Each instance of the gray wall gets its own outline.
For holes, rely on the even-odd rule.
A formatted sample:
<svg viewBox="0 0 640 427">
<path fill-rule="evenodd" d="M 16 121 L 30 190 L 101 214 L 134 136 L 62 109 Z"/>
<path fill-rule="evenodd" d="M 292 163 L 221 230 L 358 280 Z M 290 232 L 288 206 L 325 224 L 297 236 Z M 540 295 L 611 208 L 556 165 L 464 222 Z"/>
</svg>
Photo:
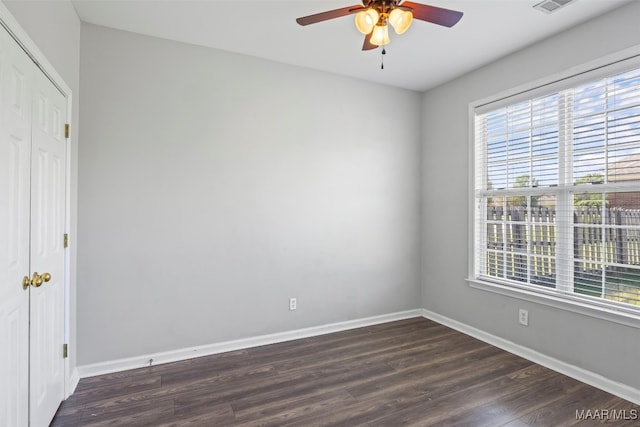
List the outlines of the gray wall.
<svg viewBox="0 0 640 427">
<path fill-rule="evenodd" d="M 87 364 L 420 308 L 419 238 L 420 94 L 243 56 L 82 24 L 81 41 L 82 146 L 80 151 L 79 194 L 80 239 L 78 311 L 79 363 Z M 298 297 L 298 310 L 288 312 L 288 297 Z"/>
<path fill-rule="evenodd" d="M 72 4 L 68 1 L 12 1 L 2 0 L 7 8 L 71 89 L 73 93 L 71 143 L 71 163 L 70 167 L 71 179 L 71 206 L 70 253 L 71 261 L 70 284 L 70 310 L 69 360 L 71 371 L 76 367 L 76 273 L 77 247 L 76 243 L 77 229 L 77 188 L 79 116 L 80 32 L 80 21 Z"/>
<path fill-rule="evenodd" d="M 489 65 L 428 92 L 423 97 L 423 215 L 423 286 L 422 290 L 423 306 L 427 309 L 569 363 L 597 373 L 616 381 L 640 388 L 640 372 L 637 368 L 637 358 L 640 353 L 640 330 L 470 288 L 465 281 L 467 266 L 469 195 L 469 144 L 468 111 L 469 103 L 587 62 L 640 43 L 640 33 L 637 29 L 637 19 L 640 15 L 640 1 L 629 5 Z M 517 325 L 518 307 L 529 309 L 530 326 L 526 328 Z"/>
</svg>

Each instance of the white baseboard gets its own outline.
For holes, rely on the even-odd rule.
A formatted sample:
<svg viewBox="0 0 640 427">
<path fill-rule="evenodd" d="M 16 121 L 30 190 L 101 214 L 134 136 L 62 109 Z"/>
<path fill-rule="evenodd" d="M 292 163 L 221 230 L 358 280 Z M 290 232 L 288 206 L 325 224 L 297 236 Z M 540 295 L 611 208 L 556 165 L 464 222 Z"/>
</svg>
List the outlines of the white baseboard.
<svg viewBox="0 0 640 427">
<path fill-rule="evenodd" d="M 243 349 L 332 333 L 399 320 L 423 316 L 423 309 L 416 309 L 407 311 L 335 323 L 302 329 L 242 339 L 157 353 L 81 366 L 77 368 L 80 378 L 82 378 L 150 366 L 150 359 L 153 365 L 167 363 Z"/>
<path fill-rule="evenodd" d="M 470 336 L 536 363 L 543 366 L 600 389 L 632 402 L 636 404 L 640 405 L 640 390 L 634 388 L 624 384 L 611 380 L 593 372 L 584 369 L 567 363 L 504 339 L 468 325 L 427 310 L 423 308 L 423 317 L 449 327 Z"/>
</svg>

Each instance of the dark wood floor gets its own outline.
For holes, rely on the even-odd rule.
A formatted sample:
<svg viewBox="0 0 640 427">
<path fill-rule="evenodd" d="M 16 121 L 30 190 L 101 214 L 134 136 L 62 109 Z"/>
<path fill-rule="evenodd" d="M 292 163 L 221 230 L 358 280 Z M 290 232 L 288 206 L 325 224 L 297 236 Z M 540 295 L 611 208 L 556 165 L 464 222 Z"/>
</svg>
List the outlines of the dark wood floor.
<svg viewBox="0 0 640 427">
<path fill-rule="evenodd" d="M 415 318 L 316 337 L 106 375 L 81 380 L 74 395 L 62 404 L 52 426 L 301 426 L 330 425 L 356 427 L 415 425 L 420 426 L 531 426 L 600 425 L 606 417 L 612 426 L 638 426 L 639 420 L 613 420 L 596 411 L 608 410 L 617 417 L 632 418 L 638 406 L 423 318 Z M 576 411 L 592 415 L 593 420 L 581 421 L 576 419 Z"/>
</svg>

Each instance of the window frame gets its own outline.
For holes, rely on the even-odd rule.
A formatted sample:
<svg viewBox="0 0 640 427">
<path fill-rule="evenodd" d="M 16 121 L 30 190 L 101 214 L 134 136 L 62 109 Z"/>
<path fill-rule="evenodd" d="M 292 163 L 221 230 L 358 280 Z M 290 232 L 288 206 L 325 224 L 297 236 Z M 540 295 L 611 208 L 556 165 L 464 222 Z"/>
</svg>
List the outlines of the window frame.
<svg viewBox="0 0 640 427">
<path fill-rule="evenodd" d="M 640 46 L 636 46 L 541 79 L 525 84 L 470 103 L 468 111 L 469 172 L 468 198 L 469 202 L 468 225 L 468 266 L 467 282 L 471 288 L 495 293 L 512 298 L 528 301 L 640 329 L 640 311 L 626 308 L 620 305 L 603 300 L 596 300 L 573 293 L 561 293 L 556 290 L 548 291 L 543 288 L 537 289 L 506 280 L 476 277 L 476 222 L 476 160 L 475 115 L 479 114 L 572 87 L 594 80 L 635 68 L 640 68 Z"/>
</svg>

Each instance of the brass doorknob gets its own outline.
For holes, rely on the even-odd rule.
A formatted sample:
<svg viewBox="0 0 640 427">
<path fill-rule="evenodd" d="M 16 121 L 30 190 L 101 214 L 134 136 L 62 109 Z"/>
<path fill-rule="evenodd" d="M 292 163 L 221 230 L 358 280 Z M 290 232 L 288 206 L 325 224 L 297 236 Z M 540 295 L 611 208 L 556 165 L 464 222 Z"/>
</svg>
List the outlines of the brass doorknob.
<svg viewBox="0 0 640 427">
<path fill-rule="evenodd" d="M 33 275 L 31 282 L 31 285 L 35 287 L 40 287 L 44 282 L 43 278 L 36 272 L 34 272 Z"/>
<path fill-rule="evenodd" d="M 25 290 L 29 287 L 29 285 L 36 287 L 40 287 L 44 283 L 50 281 L 52 277 L 50 273 L 44 273 L 40 276 L 36 271 L 30 280 L 28 276 L 24 276 L 22 285 Z"/>
</svg>

